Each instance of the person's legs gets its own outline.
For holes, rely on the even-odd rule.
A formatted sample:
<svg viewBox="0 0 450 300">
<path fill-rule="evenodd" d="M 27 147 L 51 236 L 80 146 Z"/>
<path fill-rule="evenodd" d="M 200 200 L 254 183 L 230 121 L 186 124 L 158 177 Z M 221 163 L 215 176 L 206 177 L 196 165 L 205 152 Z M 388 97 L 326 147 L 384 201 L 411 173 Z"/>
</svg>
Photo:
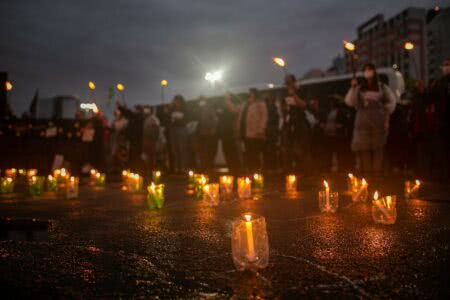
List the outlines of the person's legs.
<svg viewBox="0 0 450 300">
<path fill-rule="evenodd" d="M 361 171 L 365 174 L 369 174 L 372 170 L 372 165 L 371 160 L 372 162 L 371 155 L 371 151 L 367 151 L 368 150 L 364 151 L 360 151 L 359 150 L 358 155 L 360 159 L 361 167 Z"/>
<path fill-rule="evenodd" d="M 372 151 L 373 156 L 372 157 L 373 170 L 376 174 L 380 174 L 382 172 L 383 162 L 383 158 L 384 148 L 380 147 L 382 148 L 377 148 Z"/>
</svg>

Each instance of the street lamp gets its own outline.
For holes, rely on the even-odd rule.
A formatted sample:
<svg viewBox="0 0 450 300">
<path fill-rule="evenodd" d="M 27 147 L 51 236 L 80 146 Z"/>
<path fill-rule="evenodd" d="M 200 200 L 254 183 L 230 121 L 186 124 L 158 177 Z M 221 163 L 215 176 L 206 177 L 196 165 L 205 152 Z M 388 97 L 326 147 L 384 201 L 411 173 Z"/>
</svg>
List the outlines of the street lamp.
<svg viewBox="0 0 450 300">
<path fill-rule="evenodd" d="M 413 67 L 417 78 L 415 79 L 419 79 L 420 75 L 419 74 L 419 68 L 417 64 L 417 62 L 415 58 L 416 54 L 415 56 L 412 52 L 411 57 L 411 59 L 413 63 Z M 415 49 L 415 45 L 413 42 L 409 41 L 405 41 L 403 45 L 404 50 L 408 51 L 406 52 L 411 52 Z"/>
<path fill-rule="evenodd" d="M 209 82 L 213 87 L 216 81 L 221 81 L 223 77 L 223 72 L 221 71 L 215 71 L 213 72 L 207 72 L 205 75 L 205 80 Z"/>
<path fill-rule="evenodd" d="M 124 89 L 125 91 L 125 86 L 123 84 L 119 83 L 117 83 L 116 87 L 119 92 L 120 92 L 122 99 L 123 104 L 126 104 L 125 100 Z"/>
<path fill-rule="evenodd" d="M 91 90 L 95 90 L 96 88 L 96 86 L 94 82 L 90 81 L 89 80 L 88 85 L 89 89 Z"/>
<path fill-rule="evenodd" d="M 285 75 L 287 75 L 287 70 L 285 61 L 282 58 L 278 57 L 273 57 L 272 59 L 275 64 L 282 68 Z"/>
<path fill-rule="evenodd" d="M 343 41 L 344 45 L 345 50 L 346 49 L 350 56 L 351 60 L 351 68 L 353 76 L 353 78 L 356 78 L 355 59 L 355 55 L 356 47 L 354 43 L 345 40 Z"/>
<path fill-rule="evenodd" d="M 5 84 L 5 89 L 8 93 L 9 92 L 13 89 L 13 85 L 12 84 L 10 81 L 5 81 L 4 86 Z"/>
<path fill-rule="evenodd" d="M 163 104 L 165 102 L 164 89 L 168 84 L 168 81 L 164 79 L 165 80 L 162 80 L 160 84 L 161 86 L 161 92 L 162 100 Z"/>
</svg>

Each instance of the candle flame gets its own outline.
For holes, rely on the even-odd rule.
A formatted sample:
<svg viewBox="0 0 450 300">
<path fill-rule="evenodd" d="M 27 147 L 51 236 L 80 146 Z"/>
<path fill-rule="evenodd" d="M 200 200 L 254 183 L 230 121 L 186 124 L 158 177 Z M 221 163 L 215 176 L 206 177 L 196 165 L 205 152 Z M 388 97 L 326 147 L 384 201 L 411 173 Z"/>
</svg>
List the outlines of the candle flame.
<svg viewBox="0 0 450 300">
<path fill-rule="evenodd" d="M 257 179 L 261 176 L 259 174 L 255 173 L 253 176 L 255 180 L 259 180 Z"/>
<path fill-rule="evenodd" d="M 75 182 L 75 177 L 73 176 L 70 177 L 70 181 L 71 183 Z"/>
<path fill-rule="evenodd" d="M 127 170 L 123 170 L 122 173 L 123 176 L 127 176 L 128 175 L 128 171 Z"/>
<path fill-rule="evenodd" d="M 53 180 L 53 176 L 52 175 L 48 175 L 48 180 Z"/>
<path fill-rule="evenodd" d="M 378 191 L 375 191 L 373 198 L 376 202 L 377 201 L 379 196 L 379 195 Z"/>
<path fill-rule="evenodd" d="M 155 175 L 156 177 L 160 177 L 161 176 L 161 172 L 160 171 L 156 171 Z"/>
<path fill-rule="evenodd" d="M 348 176 L 350 179 L 353 179 L 354 175 L 351 173 L 349 173 Z"/>
<path fill-rule="evenodd" d="M 251 215 L 249 214 L 245 214 L 244 217 L 248 223 L 249 222 L 251 221 Z"/>
<path fill-rule="evenodd" d="M 386 199 L 386 206 L 387 208 L 391 208 L 392 204 L 392 197 L 390 196 L 386 196 L 385 201 Z"/>
<path fill-rule="evenodd" d="M 10 183 L 13 181 L 11 177 L 8 177 L 6 180 Z"/>
<path fill-rule="evenodd" d="M 191 169 L 188 173 L 189 176 L 192 177 L 194 173 Z"/>
<path fill-rule="evenodd" d="M 90 174 L 95 175 L 97 172 L 97 170 L 95 169 L 91 169 L 90 172 Z"/>
<path fill-rule="evenodd" d="M 347 49 L 349 51 L 354 51 L 356 48 L 355 44 L 345 40 L 343 41 L 345 49 Z"/>
<path fill-rule="evenodd" d="M 415 181 L 415 182 L 417 186 L 420 186 L 421 182 L 418 180 Z"/>
<path fill-rule="evenodd" d="M 288 175 L 288 179 L 290 183 L 291 182 L 292 183 L 296 181 L 296 176 L 294 175 Z"/>
<path fill-rule="evenodd" d="M 329 188 L 329 184 L 328 183 L 325 179 L 323 182 L 325 188 L 328 189 Z"/>
<path fill-rule="evenodd" d="M 245 183 L 249 184 L 251 182 L 250 178 L 246 177 L 245 179 Z"/>
<path fill-rule="evenodd" d="M 366 186 L 367 184 L 367 182 L 364 177 L 361 182 L 363 186 Z"/>
</svg>

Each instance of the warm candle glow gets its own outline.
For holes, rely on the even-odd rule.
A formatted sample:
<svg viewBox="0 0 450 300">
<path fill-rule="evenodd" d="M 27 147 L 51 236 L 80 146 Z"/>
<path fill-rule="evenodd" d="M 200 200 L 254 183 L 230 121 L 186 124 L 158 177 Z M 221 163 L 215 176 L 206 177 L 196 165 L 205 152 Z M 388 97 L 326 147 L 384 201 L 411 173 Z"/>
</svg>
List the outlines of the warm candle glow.
<svg viewBox="0 0 450 300">
<path fill-rule="evenodd" d="M 379 196 L 379 195 L 378 191 L 375 191 L 374 193 L 373 200 L 376 201 L 378 200 Z"/>
<path fill-rule="evenodd" d="M 345 40 L 343 41 L 345 49 L 347 49 L 349 51 L 355 51 L 356 47 L 355 44 Z"/>
<path fill-rule="evenodd" d="M 255 260 L 255 249 L 254 244 L 253 231 L 251 219 L 251 215 L 248 214 L 244 215 L 244 216 L 246 220 L 245 225 L 246 225 L 247 241 L 248 255 L 248 259 L 251 261 Z"/>
<path fill-rule="evenodd" d="M 282 58 L 278 57 L 274 57 L 273 59 L 274 63 L 275 63 L 279 66 L 281 67 L 285 67 L 286 63 L 285 62 Z"/>
<path fill-rule="evenodd" d="M 188 174 L 191 178 L 194 174 L 194 173 L 191 169 L 188 173 Z"/>
<path fill-rule="evenodd" d="M 363 178 L 361 182 L 362 186 L 362 187 L 366 187 L 367 185 L 367 183 L 365 179 Z"/>
<path fill-rule="evenodd" d="M 327 181 L 325 180 L 324 179 L 323 183 L 326 190 L 329 190 L 329 185 Z"/>
</svg>

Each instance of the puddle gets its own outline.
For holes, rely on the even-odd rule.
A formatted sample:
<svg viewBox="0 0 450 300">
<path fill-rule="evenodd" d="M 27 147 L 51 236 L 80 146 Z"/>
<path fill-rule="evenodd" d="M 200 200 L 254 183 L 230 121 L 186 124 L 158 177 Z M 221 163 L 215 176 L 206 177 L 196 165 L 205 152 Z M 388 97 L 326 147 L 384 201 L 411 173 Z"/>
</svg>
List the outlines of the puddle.
<svg viewBox="0 0 450 300">
<path fill-rule="evenodd" d="M 0 219 L 0 240 L 28 241 L 47 241 L 49 237 L 48 233 L 51 225 L 50 221 L 45 220 L 27 219 Z"/>
</svg>

